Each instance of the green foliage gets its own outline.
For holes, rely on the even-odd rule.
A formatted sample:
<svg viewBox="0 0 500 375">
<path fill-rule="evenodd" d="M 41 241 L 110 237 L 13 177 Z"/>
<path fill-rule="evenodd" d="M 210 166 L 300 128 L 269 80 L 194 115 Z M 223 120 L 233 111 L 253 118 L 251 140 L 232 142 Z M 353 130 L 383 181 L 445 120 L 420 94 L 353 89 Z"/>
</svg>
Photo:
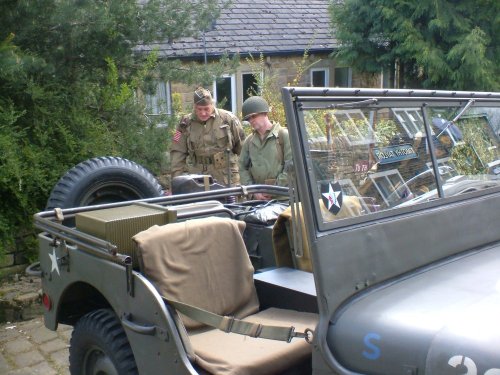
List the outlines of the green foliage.
<svg viewBox="0 0 500 375">
<path fill-rule="evenodd" d="M 308 51 L 306 50 L 298 63 L 294 62 L 295 74 L 292 82 L 284 83 L 285 82 L 280 82 L 278 73 L 271 70 L 267 65 L 263 54 L 260 54 L 258 61 L 251 55 L 246 60 L 250 67 L 260 92 L 252 92 L 251 95 L 260 95 L 267 101 L 271 109 L 269 116 L 270 119 L 279 123 L 283 126 L 286 126 L 286 117 L 281 95 L 281 89 L 284 85 L 291 86 L 298 86 L 303 74 L 303 73 L 313 65 L 321 60 L 317 60 L 310 64 Z"/>
<path fill-rule="evenodd" d="M 278 79 L 278 74 L 271 71 L 266 64 L 264 55 L 261 53 L 257 61 L 251 54 L 245 61 L 249 64 L 256 82 L 259 92 L 254 92 L 250 95 L 260 95 L 266 100 L 269 105 L 271 110 L 268 116 L 271 120 L 279 123 L 283 126 L 286 126 L 286 119 L 283 105 L 281 99 L 280 86 Z"/>
<path fill-rule="evenodd" d="M 108 73 L 106 78 L 107 84 L 103 89 L 102 96 L 103 110 L 115 110 L 119 108 L 123 105 L 127 103 L 133 95 L 132 88 L 126 82 L 119 83 L 118 70 L 116 65 L 112 58 L 109 57 L 105 59 L 108 66 Z"/>
<path fill-rule="evenodd" d="M 59 0 L 5 0 L 0 3 L 0 194 L 3 204 L 0 216 L 0 252 L 15 245 L 31 247 L 34 231 L 31 221 L 32 215 L 44 208 L 52 187 L 67 170 L 82 161 L 92 157 L 106 155 L 127 157 L 157 173 L 167 168 L 166 151 L 169 128 L 159 127 L 143 114 L 144 105 L 135 91 L 153 92 L 157 80 L 169 81 L 201 82 L 214 74 L 238 63 L 237 58 L 230 59 L 226 57 L 214 69 L 184 67 L 178 60 L 160 60 L 157 52 L 139 53 L 137 46 L 159 40 L 172 40 L 177 37 L 197 34 L 218 16 L 220 5 L 217 0 L 202 0 L 172 2 L 165 0 L 150 0 L 144 3 L 133 0 L 87 0 L 81 1 Z"/>
<path fill-rule="evenodd" d="M 461 142 L 452 149 L 451 159 L 458 172 L 465 175 L 472 175 L 487 174 L 488 167 L 487 166 L 488 163 L 497 159 L 497 145 L 492 143 L 492 140 L 486 129 L 489 125 L 485 123 L 485 118 L 481 116 L 476 117 L 472 117 L 460 120 L 460 127 L 463 137 L 463 142 Z"/>
<path fill-rule="evenodd" d="M 399 0 L 333 0 L 330 6 L 331 19 L 340 47 L 335 57 L 361 71 L 378 72 L 383 68 L 390 69 L 397 63 L 402 71 L 403 86 L 460 90 L 477 90 L 492 91 L 500 89 L 500 24 L 499 20 L 500 3 L 495 0 L 465 1 L 441 0 L 437 1 L 425 0 L 412 2 Z"/>
<path fill-rule="evenodd" d="M 346 118 L 343 110 L 334 109 L 332 110 L 324 110 L 304 111 L 305 120 L 309 139 L 323 139 L 325 136 L 328 144 L 333 144 L 345 137 L 352 142 L 360 141 L 364 142 L 368 140 L 383 145 L 387 145 L 397 132 L 398 127 L 395 121 L 391 119 L 381 119 L 375 124 L 370 124 L 366 119 L 359 117 L 354 119 Z M 324 147 L 325 142 L 319 142 L 314 146 L 319 147 Z M 351 117 L 356 115 L 351 112 Z"/>
<path fill-rule="evenodd" d="M 391 140 L 397 132 L 398 127 L 395 121 L 391 119 L 381 119 L 376 123 L 375 134 L 375 139 L 383 145 L 389 144 Z"/>
<path fill-rule="evenodd" d="M 456 169 L 459 174 L 468 175 L 482 174 L 485 172 L 485 168 L 482 165 L 474 148 L 469 144 L 464 143 L 460 145 L 456 146 L 452 149 L 451 158 Z"/>
</svg>

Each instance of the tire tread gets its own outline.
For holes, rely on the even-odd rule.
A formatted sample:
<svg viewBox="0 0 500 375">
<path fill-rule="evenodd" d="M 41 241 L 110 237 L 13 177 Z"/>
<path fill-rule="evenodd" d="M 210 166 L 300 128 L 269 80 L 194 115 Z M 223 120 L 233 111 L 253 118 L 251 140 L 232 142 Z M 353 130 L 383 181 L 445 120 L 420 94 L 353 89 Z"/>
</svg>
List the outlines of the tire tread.
<svg viewBox="0 0 500 375">
<path fill-rule="evenodd" d="M 138 372 L 133 353 L 124 330 L 120 322 L 112 310 L 108 309 L 100 309 L 89 313 L 80 319 L 74 328 L 70 342 L 70 353 L 69 357 L 70 367 L 70 373 L 73 375 L 82 375 L 82 354 L 85 354 L 85 349 L 78 346 L 93 339 L 99 338 L 109 348 L 100 348 L 109 356 L 114 358 L 114 363 L 118 370 L 120 375 L 137 375 Z"/>
<path fill-rule="evenodd" d="M 66 172 L 60 179 L 53 188 L 47 202 L 46 211 L 57 207 L 62 208 L 77 207 L 75 206 L 85 205 L 75 201 L 73 193 L 86 179 L 90 175 L 100 170 L 108 168 L 117 168 L 125 172 L 129 171 L 129 179 L 134 179 L 141 180 L 141 186 L 143 186 L 149 191 L 139 198 L 146 198 L 156 196 L 161 196 L 163 193 L 163 189 L 156 179 L 147 169 L 140 165 L 127 159 L 119 157 L 107 156 L 103 156 L 90 159 L 83 161 Z"/>
</svg>

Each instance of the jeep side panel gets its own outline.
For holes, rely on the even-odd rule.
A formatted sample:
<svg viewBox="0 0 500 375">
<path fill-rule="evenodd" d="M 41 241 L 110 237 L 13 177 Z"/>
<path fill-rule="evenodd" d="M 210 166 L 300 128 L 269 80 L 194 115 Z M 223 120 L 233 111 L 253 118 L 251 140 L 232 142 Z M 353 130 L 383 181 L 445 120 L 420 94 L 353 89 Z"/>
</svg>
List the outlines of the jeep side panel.
<svg viewBox="0 0 500 375">
<path fill-rule="evenodd" d="M 171 374 L 183 374 L 196 373 L 189 361 L 171 315 L 161 297 L 151 283 L 141 275 L 134 271 L 130 275 L 129 281 L 125 266 L 81 250 L 74 246 L 65 246 L 63 242 L 58 242 L 59 246 L 53 247 L 54 240 L 44 234 L 40 234 L 40 258 L 42 273 L 42 284 L 44 292 L 54 303 L 52 309 L 44 313 L 45 326 L 50 329 L 56 329 L 58 323 L 75 324 L 85 313 L 101 308 L 110 307 L 120 319 L 132 348 L 139 373 L 150 374 L 163 374 L 166 368 Z M 133 284 L 133 293 L 129 288 Z"/>
</svg>

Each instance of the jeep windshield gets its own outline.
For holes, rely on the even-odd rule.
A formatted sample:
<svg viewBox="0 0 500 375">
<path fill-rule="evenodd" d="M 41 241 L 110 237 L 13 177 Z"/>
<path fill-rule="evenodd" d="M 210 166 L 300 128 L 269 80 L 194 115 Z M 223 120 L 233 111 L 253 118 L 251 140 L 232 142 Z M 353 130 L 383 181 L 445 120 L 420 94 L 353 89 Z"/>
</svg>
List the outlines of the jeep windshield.
<svg viewBox="0 0 500 375">
<path fill-rule="evenodd" d="M 325 96 L 323 90 L 316 96 L 301 97 L 295 102 L 298 106 L 297 119 L 305 130 L 305 153 L 319 220 L 324 228 L 341 219 L 377 214 L 396 207 L 408 207 L 442 198 L 448 198 L 485 189 L 500 187 L 500 148 L 499 144 L 500 120 L 500 108 L 493 106 L 488 98 L 459 97 L 450 95 L 445 99 L 434 97 L 430 92 L 414 93 L 409 97 L 399 97 L 403 92 L 372 91 L 367 94 L 346 89 L 331 90 Z"/>
<path fill-rule="evenodd" d="M 282 89 L 293 154 L 297 187 L 292 186 L 291 198 L 295 197 L 305 224 L 305 234 L 314 274 L 320 318 L 315 334 L 317 346 L 326 364 L 337 374 L 419 374 L 492 373 L 500 368 L 497 353 L 490 355 L 490 348 L 497 348 L 500 338 L 498 327 L 498 268 L 500 264 L 500 233 L 498 226 L 500 203 L 500 94 L 494 93 L 398 90 L 303 88 Z"/>
</svg>

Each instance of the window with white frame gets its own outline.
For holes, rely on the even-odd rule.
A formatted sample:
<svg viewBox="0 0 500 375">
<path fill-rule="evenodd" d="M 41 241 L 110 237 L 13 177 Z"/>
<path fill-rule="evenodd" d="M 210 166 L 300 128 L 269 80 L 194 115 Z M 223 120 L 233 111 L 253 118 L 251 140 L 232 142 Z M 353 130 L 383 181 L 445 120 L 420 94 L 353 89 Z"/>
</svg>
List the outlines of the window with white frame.
<svg viewBox="0 0 500 375">
<path fill-rule="evenodd" d="M 157 83 L 156 92 L 153 94 L 145 94 L 145 102 L 146 106 L 145 111 L 145 115 L 149 118 L 154 119 L 161 125 L 162 123 L 160 118 L 165 115 L 169 115 L 172 113 L 171 106 L 171 96 L 170 83 L 161 81 Z"/>
<path fill-rule="evenodd" d="M 425 135 L 425 128 L 422 113 L 420 109 L 414 108 L 392 108 L 392 110 L 399 122 L 405 130 L 409 138 L 413 138 L 419 132 Z"/>
<path fill-rule="evenodd" d="M 232 75 L 225 75 L 214 81 L 213 86 L 213 95 L 218 108 L 225 109 L 234 113 L 236 112 L 236 97 L 235 78 L 234 74 Z"/>
<path fill-rule="evenodd" d="M 253 73 L 242 73 L 242 98 L 244 102 L 248 97 L 259 94 L 260 90 L 258 86 L 258 83 Z"/>
<path fill-rule="evenodd" d="M 374 140 L 375 135 L 370 123 L 361 110 L 357 109 L 351 110 L 336 110 L 331 112 L 332 118 L 334 121 L 334 129 L 337 129 L 336 136 L 341 135 L 345 137 L 351 145 L 356 145 L 374 143 L 375 139 Z"/>
<path fill-rule="evenodd" d="M 398 169 L 391 169 L 391 170 L 370 174 L 368 176 L 374 185 L 387 206 L 391 206 L 393 204 L 397 202 L 403 197 L 399 196 L 402 194 L 407 194 L 406 190 L 400 188 L 405 184 L 405 183 Z"/>
<path fill-rule="evenodd" d="M 313 68 L 311 69 L 310 70 L 310 78 L 311 86 L 314 87 L 328 87 L 329 85 L 329 69 L 327 68 Z"/>
<path fill-rule="evenodd" d="M 334 69 L 334 87 L 351 87 L 352 85 L 352 69 L 348 67 L 339 67 Z"/>
<path fill-rule="evenodd" d="M 392 110 L 400 124 L 401 124 L 409 138 L 414 138 L 419 131 L 425 137 L 425 127 L 422 113 L 420 109 L 416 108 L 393 108 Z M 437 130 L 437 138 L 439 139 L 443 134 L 448 136 L 455 145 L 459 144 L 460 139 L 454 131 L 455 125 L 439 117 L 436 117 L 431 119 L 431 134 L 435 135 Z"/>
</svg>

